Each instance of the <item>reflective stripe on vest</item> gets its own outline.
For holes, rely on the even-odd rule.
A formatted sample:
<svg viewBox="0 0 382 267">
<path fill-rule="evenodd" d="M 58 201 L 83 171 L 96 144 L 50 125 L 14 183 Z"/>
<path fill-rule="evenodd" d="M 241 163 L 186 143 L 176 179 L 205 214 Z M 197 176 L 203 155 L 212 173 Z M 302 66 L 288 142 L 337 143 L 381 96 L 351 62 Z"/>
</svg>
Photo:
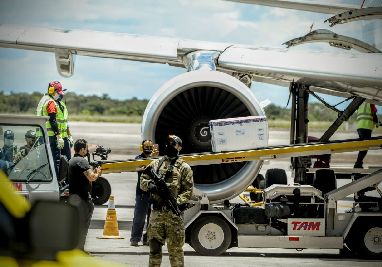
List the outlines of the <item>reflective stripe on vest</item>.
<svg viewBox="0 0 382 267">
<path fill-rule="evenodd" d="M 68 130 L 67 132 L 68 126 L 68 112 L 66 106 L 64 102 L 60 101 L 60 103 L 63 109 L 63 112 L 58 106 L 58 113 L 57 120 L 58 126 L 60 130 L 62 138 L 68 137 Z"/>
<path fill-rule="evenodd" d="M 357 113 L 357 128 L 360 129 L 368 129 L 373 130 L 374 126 L 373 118 L 371 110 L 371 107 L 369 103 L 362 103 L 360 107 L 358 108 Z"/>
<path fill-rule="evenodd" d="M 56 107 L 57 112 L 56 115 L 56 119 L 58 128 L 62 138 L 64 138 L 68 136 L 67 131 L 68 125 L 67 121 L 68 117 L 68 114 L 66 106 L 62 101 L 61 105 L 63 109 L 63 111 L 62 111 L 57 103 L 52 99 L 46 99 L 48 100 L 44 103 L 42 113 L 44 116 L 48 116 L 47 107 L 50 101 L 53 101 Z M 47 133 L 48 131 L 48 136 L 53 136 L 55 135 L 50 123 L 49 119 L 46 123 Z"/>
</svg>

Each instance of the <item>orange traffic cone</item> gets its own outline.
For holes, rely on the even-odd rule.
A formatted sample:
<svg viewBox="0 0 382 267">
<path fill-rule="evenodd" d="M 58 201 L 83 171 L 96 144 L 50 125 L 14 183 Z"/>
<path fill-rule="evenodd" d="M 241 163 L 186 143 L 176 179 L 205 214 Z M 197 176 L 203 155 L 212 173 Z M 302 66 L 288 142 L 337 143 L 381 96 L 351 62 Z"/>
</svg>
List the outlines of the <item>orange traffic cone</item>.
<svg viewBox="0 0 382 267">
<path fill-rule="evenodd" d="M 118 225 L 117 216 L 114 203 L 114 196 L 110 196 L 109 198 L 108 207 L 106 218 L 104 225 L 103 236 L 96 238 L 103 239 L 122 239 L 124 238 L 119 235 L 119 230 Z"/>
</svg>

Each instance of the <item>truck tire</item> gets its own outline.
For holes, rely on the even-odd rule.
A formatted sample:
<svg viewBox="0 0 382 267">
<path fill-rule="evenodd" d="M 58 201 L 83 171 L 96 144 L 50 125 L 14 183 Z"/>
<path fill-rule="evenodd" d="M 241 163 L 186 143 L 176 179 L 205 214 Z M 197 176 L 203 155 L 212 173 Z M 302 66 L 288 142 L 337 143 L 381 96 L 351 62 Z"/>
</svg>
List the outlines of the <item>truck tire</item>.
<svg viewBox="0 0 382 267">
<path fill-rule="evenodd" d="M 196 252 L 202 255 L 209 256 L 216 256 L 221 254 L 225 252 L 229 247 L 231 243 L 232 238 L 231 234 L 231 230 L 227 222 L 223 219 L 217 216 L 204 216 L 196 221 L 192 227 L 191 232 L 190 245 L 194 248 Z"/>
<path fill-rule="evenodd" d="M 382 259 L 382 226 L 381 224 L 377 225 L 377 223 L 372 223 L 370 222 L 368 227 L 365 227 L 362 232 L 360 236 L 361 236 L 360 244 L 361 246 L 360 251 L 362 256 L 364 257 L 368 257 Z"/>
<path fill-rule="evenodd" d="M 110 184 L 107 179 L 103 178 L 104 177 L 99 177 L 96 181 L 92 183 L 92 199 L 94 204 L 97 205 L 101 205 L 107 202 L 108 201 L 111 194 L 111 188 Z"/>
<path fill-rule="evenodd" d="M 345 241 L 347 245 L 353 254 L 362 258 L 382 259 L 382 218 L 374 217 L 368 217 L 366 218 L 359 218 L 353 225 L 350 234 Z"/>
<path fill-rule="evenodd" d="M 274 184 L 287 184 L 287 177 L 286 173 L 284 169 L 274 168 L 272 169 L 268 169 L 266 172 L 265 179 L 266 187 L 268 187 Z"/>
<path fill-rule="evenodd" d="M 313 181 L 313 186 L 321 191 L 323 195 L 337 188 L 336 179 L 336 177 L 334 171 L 329 169 L 320 169 L 316 171 Z"/>
</svg>

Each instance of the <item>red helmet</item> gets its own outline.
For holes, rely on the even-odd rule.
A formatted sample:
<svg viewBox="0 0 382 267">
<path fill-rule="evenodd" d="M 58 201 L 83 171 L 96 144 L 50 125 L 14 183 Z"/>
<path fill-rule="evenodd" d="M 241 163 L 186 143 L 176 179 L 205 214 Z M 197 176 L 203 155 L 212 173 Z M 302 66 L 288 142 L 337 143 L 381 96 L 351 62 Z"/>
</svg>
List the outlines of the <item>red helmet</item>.
<svg viewBox="0 0 382 267">
<path fill-rule="evenodd" d="M 52 95 L 56 91 L 59 95 L 63 94 L 62 84 L 58 81 L 51 81 L 48 86 L 48 93 Z"/>
</svg>

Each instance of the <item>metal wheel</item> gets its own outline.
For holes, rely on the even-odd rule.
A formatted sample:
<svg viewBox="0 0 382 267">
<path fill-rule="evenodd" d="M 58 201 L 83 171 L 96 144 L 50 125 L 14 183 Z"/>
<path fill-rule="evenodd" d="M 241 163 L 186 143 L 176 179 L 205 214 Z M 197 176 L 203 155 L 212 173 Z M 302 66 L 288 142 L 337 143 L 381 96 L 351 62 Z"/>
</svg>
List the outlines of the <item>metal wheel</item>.
<svg viewBox="0 0 382 267">
<path fill-rule="evenodd" d="M 353 225 L 351 231 L 345 241 L 347 245 L 351 251 L 354 255 L 359 256 L 363 258 L 371 258 L 382 259 L 382 219 L 377 217 L 371 217 L 359 218 Z"/>
<path fill-rule="evenodd" d="M 215 216 L 205 216 L 196 221 L 194 225 L 191 230 L 192 235 L 191 236 L 190 244 L 199 254 L 209 256 L 216 256 L 221 254 L 225 252 L 231 244 L 231 230 L 227 222 L 223 219 L 219 217 Z"/>
<path fill-rule="evenodd" d="M 382 228 L 380 227 L 372 227 L 365 233 L 363 241 L 364 245 L 365 248 L 367 253 L 373 255 L 377 255 L 381 256 L 382 254 Z"/>
</svg>

